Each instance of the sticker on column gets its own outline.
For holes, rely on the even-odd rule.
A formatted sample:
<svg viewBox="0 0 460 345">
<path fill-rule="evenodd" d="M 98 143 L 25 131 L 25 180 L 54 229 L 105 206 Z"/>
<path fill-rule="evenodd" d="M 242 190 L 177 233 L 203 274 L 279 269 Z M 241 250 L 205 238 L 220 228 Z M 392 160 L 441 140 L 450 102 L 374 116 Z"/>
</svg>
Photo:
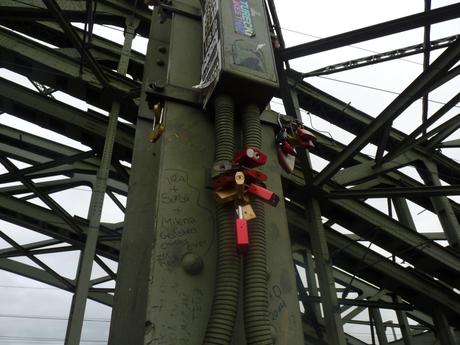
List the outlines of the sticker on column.
<svg viewBox="0 0 460 345">
<path fill-rule="evenodd" d="M 233 42 L 232 47 L 232 52 L 234 65 L 243 66 L 252 70 L 260 72 L 266 72 L 265 57 L 263 51 L 265 44 L 258 44 L 254 42 L 249 42 L 243 39 L 238 39 Z"/>
<path fill-rule="evenodd" d="M 251 11 L 248 0 L 232 0 L 233 5 L 234 23 L 235 31 L 240 34 L 250 37 L 255 36 L 255 32 L 253 23 L 252 18 Z"/>
</svg>

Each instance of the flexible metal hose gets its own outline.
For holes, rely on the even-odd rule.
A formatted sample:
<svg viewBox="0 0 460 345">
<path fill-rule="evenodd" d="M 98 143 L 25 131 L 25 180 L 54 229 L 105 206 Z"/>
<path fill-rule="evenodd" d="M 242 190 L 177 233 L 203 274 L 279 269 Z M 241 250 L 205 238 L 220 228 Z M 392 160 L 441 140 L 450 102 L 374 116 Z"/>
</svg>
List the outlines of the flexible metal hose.
<svg viewBox="0 0 460 345">
<path fill-rule="evenodd" d="M 249 222 L 249 248 L 244 260 L 244 316 L 246 336 L 248 345 L 269 345 L 273 344 L 269 319 L 268 312 L 267 275 L 265 226 L 264 205 L 262 201 L 258 200 L 253 200 L 252 205 L 257 217 Z M 249 104 L 243 110 L 242 116 L 244 139 L 245 145 L 261 149 L 262 144 L 262 129 L 259 117 L 261 112 L 255 104 Z"/>
<path fill-rule="evenodd" d="M 235 238 L 234 225 L 235 211 L 232 204 L 216 204 L 217 249 L 216 279 L 215 284 L 214 298 L 210 317 L 208 323 L 204 340 L 205 345 L 211 344 L 226 345 L 230 344 L 232 338 L 238 306 L 240 283 L 241 260 L 235 249 Z M 234 149 L 234 103 L 232 97 L 221 95 L 216 97 L 214 102 L 215 112 L 215 157 L 216 163 L 232 161 Z"/>
</svg>

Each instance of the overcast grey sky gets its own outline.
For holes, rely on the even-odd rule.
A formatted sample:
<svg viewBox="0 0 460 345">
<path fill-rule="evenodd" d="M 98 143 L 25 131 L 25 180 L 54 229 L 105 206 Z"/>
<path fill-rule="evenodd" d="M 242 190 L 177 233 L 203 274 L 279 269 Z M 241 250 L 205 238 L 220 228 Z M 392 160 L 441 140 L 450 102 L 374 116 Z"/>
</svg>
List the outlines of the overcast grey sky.
<svg viewBox="0 0 460 345">
<path fill-rule="evenodd" d="M 66 321 L 72 296 L 68 293 L 0 270 L 0 345 L 36 343 L 47 344 L 62 344 L 65 333 Z M 387 0 L 383 1 L 353 0 L 346 1 L 336 0 L 310 1 L 304 0 L 277 0 L 277 7 L 286 42 L 289 46 L 336 34 L 423 11 L 424 0 Z M 326 76 L 309 78 L 307 81 L 372 116 L 376 116 L 397 96 L 422 70 L 422 56 L 412 56 L 402 60 L 398 60 Z M 369 55 L 373 52 L 382 52 L 422 42 L 423 38 L 423 28 L 378 39 L 292 61 L 291 66 L 300 71 L 308 71 L 331 64 Z M 110 308 L 88 301 L 83 339 L 96 341 L 81 344 L 103 344 L 108 334 Z M 86 218 L 90 194 L 89 188 L 80 187 L 72 192 L 64 192 L 53 195 L 71 213 Z M 88 149 L 80 144 L 15 118 L 4 113 L 0 118 L 0 123 L 36 133 L 80 149 Z M 77 261 L 77 253 L 64 253 L 45 256 L 41 258 L 53 268 L 69 277 L 74 278 Z M 395 121 L 396 127 L 407 133 L 419 125 L 421 121 L 421 103 L 417 102 Z M 412 204 L 411 209 L 421 231 L 441 231 L 437 217 L 427 211 L 419 214 L 422 209 Z M 44 239 L 45 237 L 0 220 L 1 229 L 21 243 Z M 431 101 L 446 102 L 460 89 L 460 79 L 457 77 L 430 95 Z M 431 34 L 432 40 L 460 33 L 460 19 L 432 26 Z M 332 133 L 335 140 L 346 143 L 354 137 L 313 115 L 312 120 L 315 128 Z M 103 221 L 118 222 L 123 216 L 110 199 L 106 199 Z M 95 33 L 120 43 L 123 39 L 122 32 L 113 29 L 96 26 Z M 58 91 L 56 98 L 84 110 L 88 105 Z M 0 75 L 32 88 L 29 81 L 0 68 Z M 137 51 L 145 52 L 147 39 L 136 38 L 134 46 Z M 457 2 L 444 0 L 432 0 L 432 7 L 436 8 Z M 380 201 L 372 200 L 368 202 L 381 210 L 386 206 Z M 353 329 L 354 335 L 368 340 L 359 327 Z M 443 104 L 430 102 L 430 113 L 436 111 Z M 319 169 L 326 163 L 320 159 L 314 159 L 315 168 Z M 456 148 L 447 152 L 452 158 L 460 159 Z M 365 152 L 372 155 L 375 151 L 374 147 L 368 146 Z M 417 178 L 415 170 L 405 169 L 412 177 Z M 103 274 L 99 268 L 95 267 L 94 277 Z M 282 108 L 274 102 L 273 109 L 283 112 Z M 456 107 L 445 118 L 459 113 Z M 439 50 L 432 53 L 432 60 L 443 51 Z M 363 86 L 383 89 L 390 92 L 377 91 Z M 311 126 L 310 118 L 305 117 L 306 126 Z M 6 247 L 6 243 L 0 240 L 0 248 Z M 29 259 L 16 259 L 30 264 Z M 354 86 L 340 81 L 364 85 Z M 456 132 L 451 137 L 458 138 L 460 133 Z M 108 263 L 114 268 L 115 263 Z M 0 172 L 6 171 L 0 167 Z"/>
</svg>

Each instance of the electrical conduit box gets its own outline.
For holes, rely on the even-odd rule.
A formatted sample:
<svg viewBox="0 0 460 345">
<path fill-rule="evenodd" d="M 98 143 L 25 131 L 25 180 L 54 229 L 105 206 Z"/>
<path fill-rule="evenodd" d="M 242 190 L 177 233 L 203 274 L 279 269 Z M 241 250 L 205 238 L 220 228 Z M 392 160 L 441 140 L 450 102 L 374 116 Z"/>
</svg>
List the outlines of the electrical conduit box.
<svg viewBox="0 0 460 345">
<path fill-rule="evenodd" d="M 207 0 L 202 2 L 203 22 L 203 61 L 201 75 L 201 83 L 197 87 L 202 89 L 205 107 L 214 94 L 223 93 L 233 96 L 237 104 L 256 103 L 260 109 L 264 109 L 278 87 L 278 80 L 266 8 L 263 0 Z"/>
</svg>

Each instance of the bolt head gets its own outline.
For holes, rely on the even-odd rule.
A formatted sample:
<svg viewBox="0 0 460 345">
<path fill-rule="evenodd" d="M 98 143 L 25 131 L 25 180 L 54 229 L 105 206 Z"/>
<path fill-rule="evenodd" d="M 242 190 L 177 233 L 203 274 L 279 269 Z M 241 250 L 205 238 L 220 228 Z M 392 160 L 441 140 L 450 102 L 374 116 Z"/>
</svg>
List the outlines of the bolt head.
<svg viewBox="0 0 460 345">
<path fill-rule="evenodd" d="M 203 268 L 204 264 L 202 258 L 198 255 L 195 253 L 187 253 L 183 256 L 182 261 L 182 267 L 184 271 L 191 275 L 195 275 L 201 272 Z"/>
</svg>

